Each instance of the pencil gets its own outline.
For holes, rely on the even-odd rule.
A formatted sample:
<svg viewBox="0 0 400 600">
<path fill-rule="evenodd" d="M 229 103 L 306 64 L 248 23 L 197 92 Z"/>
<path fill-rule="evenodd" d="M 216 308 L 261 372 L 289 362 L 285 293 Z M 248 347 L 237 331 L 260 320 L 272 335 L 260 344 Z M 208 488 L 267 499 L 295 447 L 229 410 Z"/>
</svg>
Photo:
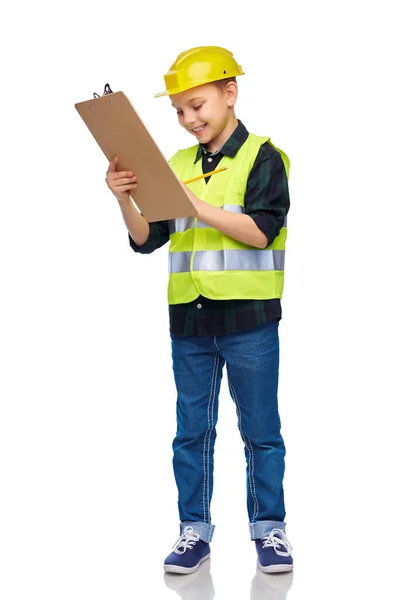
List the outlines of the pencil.
<svg viewBox="0 0 400 600">
<path fill-rule="evenodd" d="M 188 184 L 201 179 L 205 178 L 223 171 L 227 170 L 228 167 L 223 167 L 213 171 L 194 177 L 185 181 L 183 181 L 184 184 Z"/>
</svg>

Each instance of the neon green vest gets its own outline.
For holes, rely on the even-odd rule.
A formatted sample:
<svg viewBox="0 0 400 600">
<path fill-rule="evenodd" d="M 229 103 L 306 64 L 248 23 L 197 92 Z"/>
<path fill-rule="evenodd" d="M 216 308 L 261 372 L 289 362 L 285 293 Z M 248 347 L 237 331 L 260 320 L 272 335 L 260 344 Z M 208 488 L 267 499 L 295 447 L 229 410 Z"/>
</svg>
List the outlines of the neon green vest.
<svg viewBox="0 0 400 600">
<path fill-rule="evenodd" d="M 267 249 L 258 249 L 235 240 L 193 217 L 188 217 L 169 221 L 170 235 L 168 300 L 169 304 L 189 303 L 201 295 L 215 300 L 238 299 L 264 299 L 281 298 L 283 293 L 285 244 L 287 232 L 286 222 L 272 244 Z M 211 177 L 207 185 L 204 179 L 189 184 L 191 189 L 196 196 L 212 205 L 228 211 L 239 213 L 244 213 L 244 198 L 248 179 L 261 145 L 271 139 L 250 134 L 233 159 L 224 155 L 217 167 L 227 166 L 228 170 Z M 195 161 L 198 145 L 179 151 L 170 159 L 170 165 L 182 181 L 202 174 L 202 160 Z M 288 176 L 290 163 L 286 154 L 274 146 L 280 152 Z"/>
</svg>

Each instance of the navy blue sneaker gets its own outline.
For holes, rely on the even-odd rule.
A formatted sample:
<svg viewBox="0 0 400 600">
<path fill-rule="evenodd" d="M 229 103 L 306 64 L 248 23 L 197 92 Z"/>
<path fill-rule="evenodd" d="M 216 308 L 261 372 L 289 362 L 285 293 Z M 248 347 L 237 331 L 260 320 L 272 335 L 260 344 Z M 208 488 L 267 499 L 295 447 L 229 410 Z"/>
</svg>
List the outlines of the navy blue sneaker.
<svg viewBox="0 0 400 600">
<path fill-rule="evenodd" d="M 267 536 L 262 539 L 255 540 L 258 557 L 258 564 L 262 572 L 267 573 L 274 573 L 290 571 L 293 569 L 292 547 L 287 538 L 284 531 L 280 529 L 274 528 Z"/>
<path fill-rule="evenodd" d="M 187 574 L 195 572 L 199 568 L 200 564 L 210 557 L 210 544 L 202 541 L 198 535 L 191 526 L 186 526 L 181 537 L 177 541 L 172 550 L 172 553 L 164 560 L 164 571 L 171 573 Z"/>
</svg>

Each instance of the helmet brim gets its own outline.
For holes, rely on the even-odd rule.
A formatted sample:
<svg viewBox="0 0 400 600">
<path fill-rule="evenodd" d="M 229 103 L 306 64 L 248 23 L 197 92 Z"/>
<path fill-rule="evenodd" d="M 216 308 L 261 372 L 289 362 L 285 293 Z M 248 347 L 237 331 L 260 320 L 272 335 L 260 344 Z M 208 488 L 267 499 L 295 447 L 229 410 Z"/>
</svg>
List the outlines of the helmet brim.
<svg viewBox="0 0 400 600">
<path fill-rule="evenodd" d="M 230 78 L 232 76 L 226 75 L 228 76 L 217 79 L 211 81 L 207 80 L 196 82 L 191 85 L 189 85 L 183 89 L 169 90 L 171 91 L 165 90 L 156 94 L 155 97 L 156 98 L 164 96 L 168 96 L 180 93 L 184 91 L 187 91 L 191 89 L 219 81 Z M 246 73 L 242 72 L 235 75 L 235 77 L 240 76 Z"/>
</svg>

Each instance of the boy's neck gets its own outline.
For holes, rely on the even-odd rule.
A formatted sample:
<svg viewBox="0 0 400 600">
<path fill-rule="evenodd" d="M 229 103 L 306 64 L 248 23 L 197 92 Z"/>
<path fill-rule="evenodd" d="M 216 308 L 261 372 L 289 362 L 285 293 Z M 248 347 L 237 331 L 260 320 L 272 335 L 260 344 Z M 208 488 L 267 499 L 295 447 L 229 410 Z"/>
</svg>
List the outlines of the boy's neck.
<svg viewBox="0 0 400 600">
<path fill-rule="evenodd" d="M 225 127 L 218 136 L 206 144 L 205 146 L 207 150 L 213 153 L 222 148 L 225 143 L 231 136 L 239 124 L 237 117 L 233 114 Z"/>
</svg>

